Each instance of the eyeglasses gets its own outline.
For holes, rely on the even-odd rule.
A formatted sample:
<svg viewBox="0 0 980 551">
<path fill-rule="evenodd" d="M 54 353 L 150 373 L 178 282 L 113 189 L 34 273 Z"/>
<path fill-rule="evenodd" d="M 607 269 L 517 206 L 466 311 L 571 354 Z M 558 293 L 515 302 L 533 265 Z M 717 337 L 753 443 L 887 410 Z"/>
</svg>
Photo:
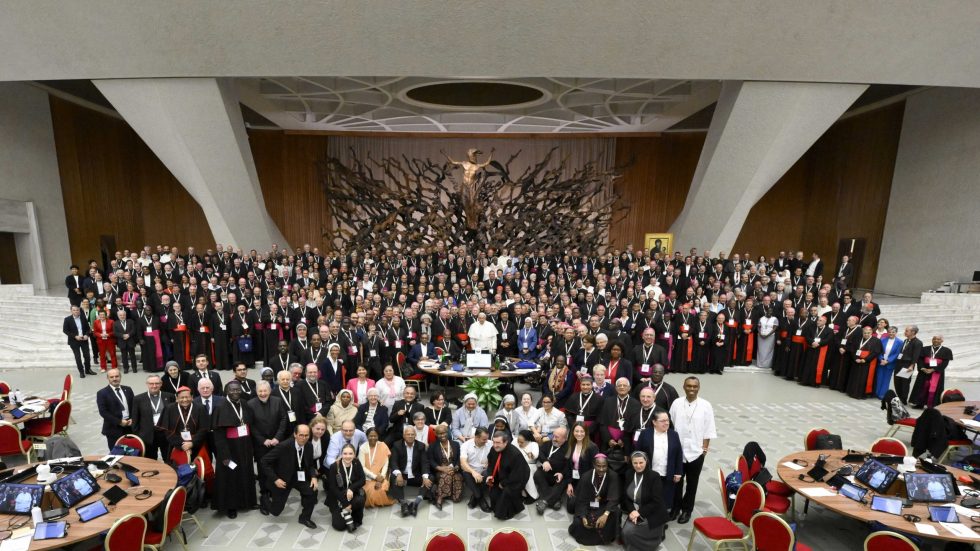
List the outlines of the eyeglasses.
<svg viewBox="0 0 980 551">
<path fill-rule="evenodd" d="M 903 519 L 911 523 L 916 523 L 921 522 L 922 518 L 918 516 L 913 514 L 903 514 Z"/>
</svg>

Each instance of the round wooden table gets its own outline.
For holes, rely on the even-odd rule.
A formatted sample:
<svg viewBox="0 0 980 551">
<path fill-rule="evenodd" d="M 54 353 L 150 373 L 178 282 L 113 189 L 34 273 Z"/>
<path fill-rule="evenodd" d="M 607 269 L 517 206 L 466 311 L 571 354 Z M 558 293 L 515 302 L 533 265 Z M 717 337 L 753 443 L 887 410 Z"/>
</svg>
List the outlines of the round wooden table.
<svg viewBox="0 0 980 551">
<path fill-rule="evenodd" d="M 11 411 L 17 407 L 12 403 L 3 403 L 3 408 L 0 412 L 2 415 L 2 420 L 14 424 L 22 424 L 28 421 L 45 415 L 49 409 L 50 403 L 45 399 L 34 397 L 30 397 L 29 400 L 40 400 L 38 406 L 43 406 L 43 410 L 33 413 L 29 413 L 18 419 L 13 417 Z"/>
<path fill-rule="evenodd" d="M 962 402 L 948 402 L 937 406 L 934 408 L 946 417 L 951 419 L 961 427 L 976 432 L 980 432 L 980 423 L 973 421 L 973 418 L 980 413 L 980 401 L 966 401 Z M 967 414 L 964 410 L 972 406 L 977 410 L 972 414 Z M 967 420 L 970 422 L 963 422 Z"/>
<path fill-rule="evenodd" d="M 842 457 L 848 453 L 844 450 L 822 450 L 820 451 L 801 451 L 779 459 L 777 473 L 780 479 L 803 497 L 839 514 L 865 522 L 877 521 L 891 529 L 915 535 L 919 537 L 971 543 L 980 543 L 980 539 L 958 537 L 947 530 L 938 523 L 930 521 L 927 504 L 914 502 L 911 508 L 904 508 L 901 513 L 915 515 L 921 519 L 920 523 L 930 525 L 937 531 L 938 535 L 924 534 L 918 531 L 912 522 L 905 520 L 902 516 L 870 510 L 870 496 L 876 492 L 869 490 L 866 505 L 843 496 L 837 495 L 837 491 L 824 482 L 805 482 L 799 479 L 800 475 L 806 473 L 817 460 L 820 453 L 829 455 L 825 467 L 829 472 L 823 479 L 828 480 L 837 469 L 846 464 Z M 822 496 L 812 497 L 801 491 L 810 488 L 822 488 L 834 492 L 834 496 Z M 799 470 L 788 467 L 783 463 L 792 463 L 794 459 L 804 460 L 808 465 Z M 956 477 L 970 474 L 965 471 L 946 466 L 950 473 Z M 973 523 L 958 512 L 962 524 L 969 528 Z M 855 474 L 862 463 L 852 463 Z M 906 497 L 903 491 L 901 496 L 882 494 L 892 497 Z M 962 497 L 957 497 L 955 504 L 959 504 Z M 932 505 L 951 505 L 932 502 Z M 973 514 L 980 516 L 980 509 Z M 964 485 L 959 480 L 957 485 Z M 899 486 L 904 489 L 904 483 Z"/>
<path fill-rule="evenodd" d="M 458 372 L 451 369 L 439 370 L 439 364 L 435 362 L 425 362 L 419 361 L 418 368 L 427 374 L 439 377 L 464 378 L 481 377 L 496 378 L 501 379 L 522 377 L 540 372 L 540 366 L 533 369 L 516 369 L 513 371 L 494 371 L 489 369 L 469 370 Z"/>
<path fill-rule="evenodd" d="M 109 508 L 109 513 L 86 523 L 80 521 L 75 508 L 101 499 L 103 493 L 114 485 L 101 477 L 97 480 L 100 486 L 99 491 L 72 507 L 68 515 L 60 520 L 68 521 L 69 526 L 66 538 L 35 541 L 31 541 L 30 550 L 58 549 L 93 538 L 109 530 L 115 521 L 128 514 L 145 515 L 161 504 L 167 491 L 177 486 L 177 476 L 175 471 L 166 464 L 152 459 L 137 457 L 124 457 L 119 461 L 140 469 L 141 473 L 134 473 L 139 477 L 140 485 L 133 493 L 143 489 L 152 490 L 152 495 L 146 499 L 137 500 L 135 495 L 130 495 Z M 29 520 L 29 516 L 0 514 L 0 527 L 5 527 L 11 519 L 25 519 Z M 120 469 L 109 470 L 123 478 L 117 485 L 128 492 L 131 484 Z M 142 472 L 155 470 L 160 471 L 156 476 L 144 477 Z M 27 484 L 36 484 L 36 477 L 32 477 L 20 483 Z M 103 456 L 86 456 L 85 459 L 90 461 L 99 460 Z M 25 468 L 35 464 L 28 464 Z"/>
</svg>

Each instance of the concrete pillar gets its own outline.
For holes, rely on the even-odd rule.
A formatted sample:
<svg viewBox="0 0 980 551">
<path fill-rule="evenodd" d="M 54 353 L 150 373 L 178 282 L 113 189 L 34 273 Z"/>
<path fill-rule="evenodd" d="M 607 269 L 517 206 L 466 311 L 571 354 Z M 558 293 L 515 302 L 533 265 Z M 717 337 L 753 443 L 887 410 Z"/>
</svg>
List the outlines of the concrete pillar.
<svg viewBox="0 0 980 551">
<path fill-rule="evenodd" d="M 844 112 L 867 89 L 866 85 L 842 84 L 730 81 L 724 83 L 683 211 L 671 228 L 675 241 L 674 250 L 704 249 L 730 252 L 750 209 Z"/>
<path fill-rule="evenodd" d="M 98 88 L 150 148 L 202 207 L 213 235 L 218 243 L 249 249 L 268 250 L 272 243 L 289 246 L 266 210 L 237 97 L 228 81 L 211 78 L 189 78 L 185 79 L 149 79 L 93 80 Z"/>
</svg>

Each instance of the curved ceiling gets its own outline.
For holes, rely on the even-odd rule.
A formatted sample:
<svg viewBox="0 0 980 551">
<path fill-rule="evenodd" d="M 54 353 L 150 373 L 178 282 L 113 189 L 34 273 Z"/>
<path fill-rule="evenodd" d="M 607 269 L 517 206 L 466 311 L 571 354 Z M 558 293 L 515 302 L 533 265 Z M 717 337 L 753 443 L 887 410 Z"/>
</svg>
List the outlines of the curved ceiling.
<svg viewBox="0 0 980 551">
<path fill-rule="evenodd" d="M 576 132 L 645 132 L 663 130 L 716 101 L 721 84 L 711 81 L 589 78 L 520 78 L 464 79 L 412 77 L 270 77 L 258 79 L 237 79 L 242 103 L 283 128 L 300 130 L 412 132 L 553 133 Z M 419 94 L 433 89 L 435 93 Z"/>
<path fill-rule="evenodd" d="M 248 0 L 233 3 L 172 0 L 165 2 L 122 2 L 111 0 L 33 0 L 4 3 L 0 17 L 0 80 L 220 77 L 263 77 L 273 75 L 403 75 L 621 77 L 685 80 L 755 80 L 980 87 L 980 11 L 975 0 L 934 0 L 927 2 L 884 0 L 850 0 L 790 1 L 644 0 L 536 2 L 513 0 L 453 2 L 425 0 L 394 2 L 390 0 Z"/>
</svg>

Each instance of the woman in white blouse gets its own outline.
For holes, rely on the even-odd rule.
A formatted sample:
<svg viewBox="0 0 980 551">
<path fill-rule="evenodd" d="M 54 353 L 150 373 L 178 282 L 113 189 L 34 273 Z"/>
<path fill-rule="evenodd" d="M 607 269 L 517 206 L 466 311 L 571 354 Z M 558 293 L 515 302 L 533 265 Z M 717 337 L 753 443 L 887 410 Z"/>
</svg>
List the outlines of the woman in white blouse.
<svg viewBox="0 0 980 551">
<path fill-rule="evenodd" d="M 518 420 L 518 431 L 534 427 L 537 421 L 539 414 L 539 410 L 533 406 L 533 400 L 530 393 L 525 393 L 521 395 L 520 407 L 516 408 L 516 416 Z"/>
<path fill-rule="evenodd" d="M 391 411 L 394 402 L 402 397 L 405 387 L 405 383 L 402 377 L 396 375 L 392 365 L 385 365 L 383 372 L 383 378 L 377 381 L 375 385 L 379 392 L 379 397 L 383 405 Z"/>
<path fill-rule="evenodd" d="M 327 421 L 325 417 L 318 414 L 309 422 L 310 432 L 310 437 L 309 441 L 313 448 L 313 454 L 314 462 L 320 470 L 326 471 L 322 466 L 322 459 L 327 447 L 328 441 L 323 437 L 327 432 Z"/>
<path fill-rule="evenodd" d="M 539 496 L 534 480 L 534 474 L 537 469 L 536 459 L 539 453 L 539 447 L 534 438 L 533 433 L 526 429 L 519 432 L 514 444 L 522 453 L 530 468 L 530 476 L 525 487 L 525 504 L 530 504 L 537 500 Z"/>
</svg>

